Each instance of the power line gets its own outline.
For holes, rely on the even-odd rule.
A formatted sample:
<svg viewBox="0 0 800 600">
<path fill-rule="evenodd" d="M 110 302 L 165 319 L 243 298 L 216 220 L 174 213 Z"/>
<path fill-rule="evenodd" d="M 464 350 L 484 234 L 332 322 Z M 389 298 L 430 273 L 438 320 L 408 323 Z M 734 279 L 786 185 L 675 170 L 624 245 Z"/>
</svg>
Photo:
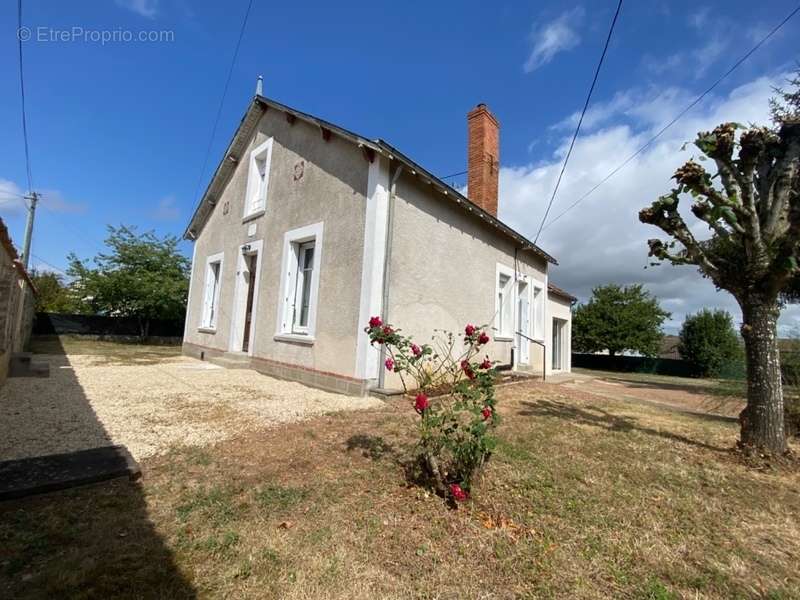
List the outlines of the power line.
<svg viewBox="0 0 800 600">
<path fill-rule="evenodd" d="M 243 37 L 253 2 L 253 0 L 249 0 L 243 20 L 227 76 L 219 106 L 215 118 L 210 139 L 205 154 L 201 171 L 198 180 L 195 193 L 195 197 L 199 196 L 202 182 L 213 143 L 225 100 L 235 64 Z"/>
<path fill-rule="evenodd" d="M 33 191 L 33 184 L 29 148 L 27 125 L 25 95 L 23 64 L 23 44 L 21 32 L 22 32 L 22 0 L 18 0 L 18 36 L 18 51 L 19 73 L 21 100 L 22 121 L 27 180 L 29 192 Z"/>
<path fill-rule="evenodd" d="M 439 179 L 444 180 L 455 177 L 463 175 L 468 174 L 468 171 L 462 171 L 460 172 L 454 173 L 447 175 L 443 176 L 439 176 Z"/>
<path fill-rule="evenodd" d="M 31 256 L 40 262 L 49 267 L 55 271 L 63 275 L 68 276 L 68 274 L 63 270 L 49 262 L 37 255 L 31 252 Z"/>
<path fill-rule="evenodd" d="M 568 163 L 591 99 L 603 63 L 622 7 L 622 0 L 619 0 L 614 16 L 611 23 L 602 53 L 596 68 L 590 88 L 567 153 L 564 160 L 553 191 L 546 210 L 534 240 L 536 244 L 541 233 L 557 194 L 560 184 Z"/>
<path fill-rule="evenodd" d="M 742 64 L 779 30 L 800 11 L 800 4 L 786 16 L 786 17 L 709 87 L 644 144 L 615 168 L 605 177 L 546 225 L 545 229 L 553 224 L 595 191 L 646 149 L 657 139 L 695 106 L 700 102 L 726 78 Z"/>
</svg>

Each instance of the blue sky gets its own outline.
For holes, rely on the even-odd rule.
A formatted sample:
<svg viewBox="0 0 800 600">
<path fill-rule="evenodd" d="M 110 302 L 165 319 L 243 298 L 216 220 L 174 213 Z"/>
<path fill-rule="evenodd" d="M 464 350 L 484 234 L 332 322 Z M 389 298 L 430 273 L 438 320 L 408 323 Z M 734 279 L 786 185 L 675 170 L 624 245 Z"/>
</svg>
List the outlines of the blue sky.
<svg viewBox="0 0 800 600">
<path fill-rule="evenodd" d="M 254 90 L 256 75 L 263 74 L 266 95 L 369 136 L 385 138 L 433 171 L 442 175 L 466 169 L 466 112 L 478 102 L 486 102 L 501 121 L 501 217 L 533 237 L 570 134 L 573 113 L 581 106 L 615 6 L 614 1 L 536 2 L 461 2 L 279 3 L 255 0 L 205 173 L 201 169 L 214 118 L 247 1 L 131 0 L 58 1 L 24 0 L 24 21 L 34 36 L 24 47 L 29 134 L 34 185 L 45 197 L 37 217 L 32 264 L 64 268 L 70 250 L 86 258 L 100 249 L 107 224 L 127 224 L 180 234 L 212 172 Z M 794 0 L 695 2 L 644 0 L 625 3 L 582 136 L 552 213 L 556 215 L 666 121 L 709 84 L 794 7 Z M 552 278 L 583 297 L 598 283 L 643 280 L 669 304 L 675 319 L 704 305 L 732 306 L 691 273 L 680 269 L 641 274 L 646 254 L 645 239 L 657 233 L 635 222 L 635 212 L 669 187 L 668 178 L 678 161 L 677 147 L 700 127 L 713 127 L 713 119 L 738 111 L 732 118 L 764 120 L 770 84 L 779 82 L 797 58 L 798 16 L 736 72 L 663 141 L 541 235 L 540 243 L 561 261 Z M 20 114 L 15 1 L 0 6 L 1 117 L 5 134 L 0 141 L 0 211 L 18 245 L 23 241 L 24 210 L 16 196 L 26 189 Z M 90 38 L 102 30 L 170 31 L 174 41 L 101 43 Z M 71 41 L 53 41 L 51 30 L 70 32 L 74 26 L 88 32 Z"/>
</svg>

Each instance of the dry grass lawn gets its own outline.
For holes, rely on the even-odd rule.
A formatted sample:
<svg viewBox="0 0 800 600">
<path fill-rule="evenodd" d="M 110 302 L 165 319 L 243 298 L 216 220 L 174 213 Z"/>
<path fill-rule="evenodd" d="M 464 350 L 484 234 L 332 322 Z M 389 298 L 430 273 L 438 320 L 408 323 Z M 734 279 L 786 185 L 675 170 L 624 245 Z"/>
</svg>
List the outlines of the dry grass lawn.
<svg viewBox="0 0 800 600">
<path fill-rule="evenodd" d="M 718 417 L 686 415 L 654 406 L 607 399 L 562 386 L 527 383 L 505 387 L 500 391 L 501 441 L 471 502 L 450 511 L 441 499 L 407 483 L 403 468 L 417 416 L 403 400 L 379 409 L 318 417 L 314 420 L 252 431 L 207 447 L 181 447 L 143 462 L 144 478 L 137 484 L 121 481 L 0 505 L 0 596 L 18 598 L 62 597 L 324 598 L 800 598 L 800 475 L 790 467 L 756 469 L 744 466 L 729 451 L 737 436 L 736 424 Z"/>
</svg>

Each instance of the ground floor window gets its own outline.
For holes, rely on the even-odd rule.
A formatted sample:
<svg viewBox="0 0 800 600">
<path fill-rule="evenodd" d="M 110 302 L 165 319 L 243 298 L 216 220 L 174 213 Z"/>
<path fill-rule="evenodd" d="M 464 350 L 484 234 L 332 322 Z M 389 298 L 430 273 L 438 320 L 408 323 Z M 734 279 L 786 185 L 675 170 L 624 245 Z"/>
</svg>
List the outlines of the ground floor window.
<svg viewBox="0 0 800 600">
<path fill-rule="evenodd" d="M 311 304 L 311 284 L 313 279 L 315 240 L 297 245 L 297 262 L 296 269 L 297 273 L 293 301 L 293 307 L 292 332 L 297 333 L 307 333 L 310 308 Z"/>
<path fill-rule="evenodd" d="M 502 265 L 497 265 L 495 296 L 495 311 L 494 328 L 496 332 L 495 337 L 502 339 L 511 339 L 514 334 L 514 296 L 513 283 L 514 271 Z"/>
<path fill-rule="evenodd" d="M 282 301 L 278 334 L 310 337 L 314 335 L 318 295 L 320 263 L 323 227 L 321 223 L 290 231 L 285 234 L 284 255 L 283 262 Z"/>
<path fill-rule="evenodd" d="M 216 329 L 219 304 L 223 258 L 223 254 L 218 254 L 208 257 L 206 264 L 205 285 L 203 311 L 201 321 L 201 327 L 208 329 Z"/>
</svg>

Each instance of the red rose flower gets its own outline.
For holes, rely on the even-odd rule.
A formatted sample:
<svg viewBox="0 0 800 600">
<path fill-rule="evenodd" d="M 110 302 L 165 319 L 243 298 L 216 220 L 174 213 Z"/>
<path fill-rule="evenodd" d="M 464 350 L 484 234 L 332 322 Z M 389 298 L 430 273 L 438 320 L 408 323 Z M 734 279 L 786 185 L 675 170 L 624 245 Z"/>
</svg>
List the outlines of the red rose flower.
<svg viewBox="0 0 800 600">
<path fill-rule="evenodd" d="M 465 328 L 465 334 L 467 337 L 471 337 L 475 333 L 476 329 L 472 324 L 468 324 Z"/>
<path fill-rule="evenodd" d="M 483 345 L 489 342 L 490 338 L 489 337 L 485 332 L 481 332 L 481 333 L 477 340 L 479 345 Z"/>
<path fill-rule="evenodd" d="M 387 358 L 384 363 L 387 370 L 392 371 L 394 367 L 394 363 L 393 359 L 389 358 Z"/>
<path fill-rule="evenodd" d="M 383 323 L 381 318 L 378 316 L 374 316 L 370 318 L 369 323 L 369 327 L 372 328 L 381 327 Z"/>
<path fill-rule="evenodd" d="M 394 333 L 394 330 L 388 325 L 384 327 L 382 331 L 385 336 L 388 336 Z"/>
<path fill-rule="evenodd" d="M 480 364 L 480 368 L 483 369 L 487 370 L 492 368 L 492 364 L 488 357 Z"/>
<path fill-rule="evenodd" d="M 482 411 L 481 413 L 484 419 L 485 420 L 486 420 L 490 419 L 492 415 L 492 411 L 491 407 L 487 406 L 485 406 Z"/>
<path fill-rule="evenodd" d="M 426 410 L 429 408 L 430 404 L 429 400 L 426 394 L 420 393 L 416 396 L 415 405 L 415 409 L 418 413 L 422 414 Z"/>
<path fill-rule="evenodd" d="M 411 346 L 411 350 L 414 356 L 418 357 L 422 354 L 422 350 L 416 344 L 412 344 Z"/>
<path fill-rule="evenodd" d="M 458 502 L 464 501 L 468 499 L 468 495 L 466 491 L 463 490 L 459 484 L 454 483 L 450 485 L 450 492 L 454 500 Z"/>
</svg>

